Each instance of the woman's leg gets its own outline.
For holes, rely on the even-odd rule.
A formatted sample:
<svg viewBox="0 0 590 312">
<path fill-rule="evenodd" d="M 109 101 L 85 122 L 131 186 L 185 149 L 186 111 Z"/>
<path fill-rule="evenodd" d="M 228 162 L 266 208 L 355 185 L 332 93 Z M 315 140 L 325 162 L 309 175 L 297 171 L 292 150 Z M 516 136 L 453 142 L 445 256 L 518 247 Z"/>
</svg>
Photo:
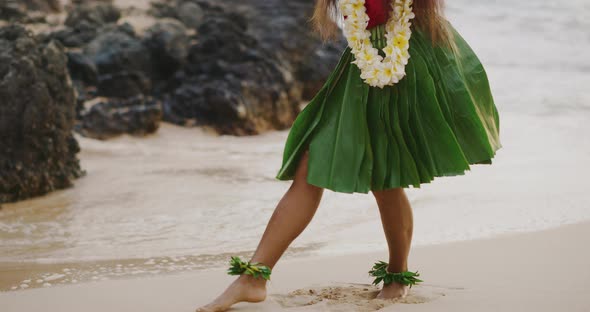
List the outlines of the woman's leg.
<svg viewBox="0 0 590 312">
<path fill-rule="evenodd" d="M 408 270 L 408 258 L 410 250 L 413 231 L 413 215 L 411 206 L 403 188 L 397 188 L 381 191 L 372 191 L 375 197 L 378 205 L 385 234 L 389 249 L 389 261 L 388 272 L 400 272 Z M 384 287 L 376 298 L 387 299 L 398 298 L 406 296 L 408 287 L 394 282 Z"/>
<path fill-rule="evenodd" d="M 251 262 L 258 262 L 273 268 L 290 244 L 306 227 L 312 219 L 319 205 L 324 189 L 308 184 L 306 180 L 308 154 L 306 150 L 300 162 L 292 184 L 279 202 L 267 225 L 266 229 L 252 258 Z M 266 297 L 266 281 L 260 278 L 256 279 L 248 275 L 241 275 L 218 297 L 208 305 L 197 309 L 197 311 L 210 312 L 225 311 L 234 304 L 241 301 L 256 302 L 263 301 Z"/>
</svg>

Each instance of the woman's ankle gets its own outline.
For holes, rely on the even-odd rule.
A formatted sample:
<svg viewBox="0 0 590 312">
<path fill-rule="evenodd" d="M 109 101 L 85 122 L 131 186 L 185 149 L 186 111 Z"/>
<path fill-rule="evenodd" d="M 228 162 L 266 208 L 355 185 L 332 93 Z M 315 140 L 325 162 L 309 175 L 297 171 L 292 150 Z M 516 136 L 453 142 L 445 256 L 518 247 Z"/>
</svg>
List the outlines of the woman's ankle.
<svg viewBox="0 0 590 312">
<path fill-rule="evenodd" d="M 407 264 L 392 264 L 391 261 L 387 268 L 387 272 L 394 273 L 398 273 L 408 271 L 408 268 Z"/>
<path fill-rule="evenodd" d="M 262 278 L 258 277 L 256 278 L 250 275 L 247 275 L 243 274 L 245 275 L 240 275 L 237 280 L 239 283 L 250 286 L 261 288 L 265 288 L 266 286 L 266 280 Z"/>
</svg>

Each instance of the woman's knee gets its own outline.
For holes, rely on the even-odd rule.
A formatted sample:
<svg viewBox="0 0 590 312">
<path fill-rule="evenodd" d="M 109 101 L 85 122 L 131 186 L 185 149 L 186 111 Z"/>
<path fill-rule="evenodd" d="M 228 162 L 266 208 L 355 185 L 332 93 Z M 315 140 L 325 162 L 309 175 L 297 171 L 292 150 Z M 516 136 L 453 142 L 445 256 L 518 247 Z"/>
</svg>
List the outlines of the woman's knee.
<svg viewBox="0 0 590 312">
<path fill-rule="evenodd" d="M 374 196 L 378 203 L 379 202 L 386 202 L 394 200 L 398 200 L 397 199 L 404 194 L 404 188 L 400 187 L 396 188 L 392 188 L 384 190 L 372 191 L 373 196 Z"/>
</svg>

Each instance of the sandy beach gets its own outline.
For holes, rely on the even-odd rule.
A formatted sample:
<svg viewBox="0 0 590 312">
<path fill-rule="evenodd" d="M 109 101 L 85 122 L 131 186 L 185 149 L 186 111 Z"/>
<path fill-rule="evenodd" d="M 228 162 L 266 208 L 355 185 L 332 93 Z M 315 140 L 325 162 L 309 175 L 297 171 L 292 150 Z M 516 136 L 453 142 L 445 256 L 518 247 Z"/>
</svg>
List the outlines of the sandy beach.
<svg viewBox="0 0 590 312">
<path fill-rule="evenodd" d="M 590 48 L 590 7 L 587 0 L 556 2 L 547 0 L 475 2 L 460 0 L 449 1 L 448 16 L 485 64 L 500 113 L 502 147 L 491 166 L 474 166 L 465 176 L 439 178 L 419 189 L 407 189 L 416 220 L 409 270 L 418 270 L 426 283 L 413 288 L 409 297 L 397 302 L 374 300 L 377 290 L 367 273 L 376 260 L 386 260 L 386 245 L 375 200 L 371 195 L 325 192 L 321 206 L 309 227 L 291 246 L 275 268 L 264 304 L 239 304 L 231 311 L 427 311 L 590 312 L 590 249 L 586 247 L 590 236 L 590 194 L 588 190 L 590 134 L 590 59 L 586 57 Z M 291 183 L 275 179 L 288 131 L 273 131 L 250 137 L 218 136 L 203 128 L 190 128 L 163 123 L 157 132 L 146 137 L 120 136 L 103 142 L 75 134 L 81 148 L 80 163 L 88 174 L 74 182 L 74 187 L 16 203 L 3 204 L 0 210 L 0 312 L 191 311 L 218 295 L 234 279 L 225 272 L 230 255 L 251 256 L 273 210 Z M 140 30 L 151 21 L 142 13 L 149 1 L 115 0 L 116 4 L 130 13 L 122 19 Z"/>
<path fill-rule="evenodd" d="M 411 255 L 411 267 L 420 271 L 425 283 L 413 288 L 408 297 L 398 302 L 373 299 L 378 289 L 371 285 L 366 272 L 375 259 L 384 259 L 384 253 L 362 253 L 345 256 L 328 256 L 282 261 L 275 267 L 267 299 L 264 303 L 236 305 L 233 311 L 492 311 L 556 311 L 583 312 L 590 311 L 590 298 L 586 295 L 590 289 L 590 251 L 583 247 L 590 234 L 590 223 L 586 222 L 541 232 L 503 236 L 491 239 L 461 242 L 416 248 Z M 206 302 L 221 291 L 232 279 L 222 268 L 195 273 L 187 273 L 149 278 L 92 282 L 78 285 L 26 290 L 0 294 L 0 303 L 3 312 L 48 311 L 143 311 L 193 311 L 195 307 Z"/>
</svg>

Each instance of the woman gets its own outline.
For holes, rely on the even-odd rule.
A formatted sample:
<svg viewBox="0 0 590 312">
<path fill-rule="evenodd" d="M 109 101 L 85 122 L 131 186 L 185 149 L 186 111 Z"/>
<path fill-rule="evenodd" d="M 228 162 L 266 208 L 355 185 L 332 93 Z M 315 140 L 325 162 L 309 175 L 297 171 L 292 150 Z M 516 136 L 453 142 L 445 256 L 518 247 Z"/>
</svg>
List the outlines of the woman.
<svg viewBox="0 0 590 312">
<path fill-rule="evenodd" d="M 332 37 L 338 30 L 330 15 L 335 11 L 344 16 L 343 29 L 349 45 L 344 51 L 339 62 L 322 88 L 295 120 L 285 144 L 282 166 L 276 177 L 281 180 L 293 180 L 292 184 L 277 206 L 254 254 L 249 263 L 233 256 L 228 274 L 240 275 L 216 300 L 196 311 L 224 311 L 237 302 L 260 302 L 266 298 L 266 283 L 274 266 L 293 240 L 304 230 L 316 212 L 324 189 L 347 193 L 372 193 L 378 205 L 389 249 L 389 262 L 377 262 L 370 271 L 375 283 L 384 282 L 383 287 L 377 297 L 383 299 L 406 297 L 408 287 L 420 282 L 417 272 L 408 271 L 408 261 L 413 229 L 412 209 L 404 191 L 409 186 L 417 187 L 438 177 L 464 174 L 473 164 L 489 164 L 501 145 L 499 139 L 499 119 L 484 68 L 470 47 L 442 15 L 442 0 L 318 0 L 313 18 L 317 30 L 326 38 Z"/>
</svg>

